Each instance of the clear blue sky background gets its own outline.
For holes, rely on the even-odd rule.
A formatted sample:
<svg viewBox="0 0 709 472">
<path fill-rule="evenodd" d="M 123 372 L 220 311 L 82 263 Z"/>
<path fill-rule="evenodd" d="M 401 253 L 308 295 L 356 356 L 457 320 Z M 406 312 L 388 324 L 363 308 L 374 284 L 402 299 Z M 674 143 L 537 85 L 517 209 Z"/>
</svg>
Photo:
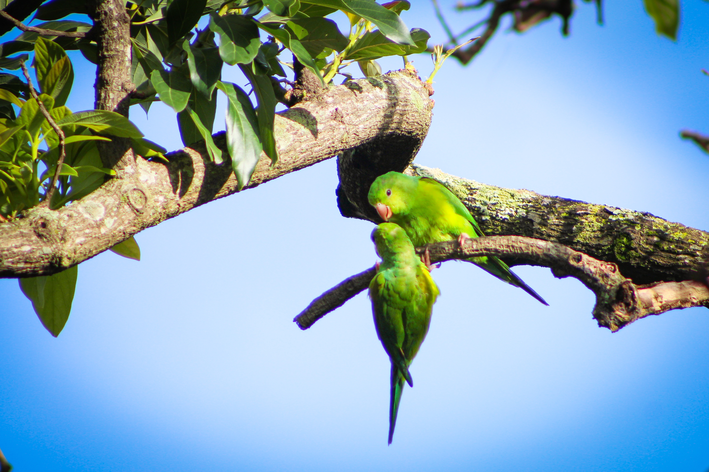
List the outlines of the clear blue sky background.
<svg viewBox="0 0 709 472">
<path fill-rule="evenodd" d="M 471 265 L 451 262 L 432 273 L 443 293 L 435 307 L 430 333 L 411 369 L 417 385 L 404 391 L 394 443 L 387 447 L 389 361 L 376 336 L 366 295 L 362 294 L 303 333 L 291 321 L 316 295 L 377 261 L 369 236 L 372 224 L 340 217 L 335 203 L 336 169 L 333 160 L 210 204 L 136 235 L 144 258 L 137 263 L 106 252 L 82 264 L 71 319 L 57 340 L 44 330 L 14 280 L 0 280 L 0 447 L 19 471 L 333 471 L 390 470 L 563 471 L 705 471 L 709 470 L 709 310 L 677 311 L 639 321 L 616 334 L 599 328 L 591 315 L 594 298 L 577 280 L 555 279 L 546 268 L 519 267 L 515 270 L 552 305 L 545 308 L 521 291 L 498 281 Z M 594 7 L 580 2 L 570 38 L 561 38 L 556 18 L 524 35 L 500 33 L 473 64 L 464 69 L 451 59 L 435 79 L 435 120 L 416 162 L 485 183 L 645 211 L 709 231 L 709 157 L 677 135 L 681 128 L 709 131 L 709 79 L 700 70 L 709 67 L 709 4 L 695 0 L 684 0 L 678 43 L 657 37 L 640 0 L 606 2 L 606 26 L 596 26 Z M 171 150 L 181 146 L 172 114 L 156 105 L 147 122 L 139 109 L 131 116 L 147 135 Z M 91 109 L 93 72 L 76 60 L 77 76 L 71 109 Z M 402 16 L 410 27 L 425 27 L 439 43 L 444 36 L 427 1 Z M 472 19 L 451 13 L 452 1 L 444 1 L 449 19 L 461 28 Z M 419 55 L 414 63 L 425 78 L 430 70 L 430 58 Z M 385 69 L 401 67 L 398 61 L 384 64 Z"/>
</svg>

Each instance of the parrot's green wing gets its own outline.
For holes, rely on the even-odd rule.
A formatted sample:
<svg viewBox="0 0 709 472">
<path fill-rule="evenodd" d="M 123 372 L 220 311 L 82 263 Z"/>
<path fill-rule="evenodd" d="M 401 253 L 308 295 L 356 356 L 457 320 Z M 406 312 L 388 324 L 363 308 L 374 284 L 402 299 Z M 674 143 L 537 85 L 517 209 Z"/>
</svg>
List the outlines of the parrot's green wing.
<svg viewBox="0 0 709 472">
<path fill-rule="evenodd" d="M 410 212 L 415 216 L 417 212 L 437 223 L 429 230 L 427 243 L 438 242 L 448 239 L 454 239 L 464 233 L 471 238 L 481 237 L 485 235 L 469 211 L 457 197 L 441 183 L 431 178 L 424 177 L 420 178 L 420 195 L 419 200 L 413 199 L 416 209 Z M 512 272 L 508 265 L 498 258 L 491 255 L 491 257 L 473 257 L 468 260 L 500 279 L 520 288 L 545 305 L 549 305 L 543 298 L 520 278 Z M 448 238 L 442 239 L 439 233 L 448 233 Z M 437 215 L 425 215 L 433 210 L 437 211 Z M 436 233 L 434 227 L 440 228 Z"/>
<path fill-rule="evenodd" d="M 370 284 L 370 297 L 372 301 L 375 325 L 379 337 L 392 363 L 402 374 L 409 385 L 413 387 L 413 381 L 408 368 L 408 363 L 402 349 L 406 337 L 403 314 L 404 307 L 399 293 L 397 293 L 394 280 L 387 281 L 387 274 L 386 271 L 377 274 Z"/>
</svg>

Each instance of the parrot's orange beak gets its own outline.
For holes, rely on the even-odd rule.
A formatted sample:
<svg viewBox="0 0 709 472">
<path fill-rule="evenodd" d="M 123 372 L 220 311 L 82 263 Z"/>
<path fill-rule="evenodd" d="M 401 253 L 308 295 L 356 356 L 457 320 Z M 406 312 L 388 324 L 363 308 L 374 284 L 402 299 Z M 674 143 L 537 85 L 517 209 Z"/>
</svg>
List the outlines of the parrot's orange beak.
<svg viewBox="0 0 709 472">
<path fill-rule="evenodd" d="M 375 207 L 376 210 L 378 214 L 385 222 L 390 220 L 388 219 L 390 219 L 392 215 L 392 211 L 389 206 L 386 205 L 382 203 L 377 203 Z"/>
</svg>

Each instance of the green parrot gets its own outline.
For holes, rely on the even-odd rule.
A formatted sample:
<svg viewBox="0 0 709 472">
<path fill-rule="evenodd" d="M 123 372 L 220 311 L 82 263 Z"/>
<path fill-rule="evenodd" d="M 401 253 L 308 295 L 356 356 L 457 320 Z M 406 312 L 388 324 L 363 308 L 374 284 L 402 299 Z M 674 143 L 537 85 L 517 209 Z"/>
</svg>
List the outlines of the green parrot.
<svg viewBox="0 0 709 472">
<path fill-rule="evenodd" d="M 401 173 L 392 171 L 378 177 L 371 186 L 368 195 L 369 202 L 384 221 L 390 221 L 399 225 L 405 230 L 411 241 L 417 247 L 432 243 L 457 239 L 461 245 L 467 239 L 485 235 L 470 213 L 460 200 L 442 184 L 430 178 L 409 176 Z M 467 260 L 477 265 L 498 278 L 522 289 L 546 306 L 546 301 L 514 273 L 510 269 L 503 261 L 496 257 L 473 257 Z"/>
<path fill-rule="evenodd" d="M 409 366 L 416 355 L 428 331 L 433 304 L 440 293 L 426 266 L 417 256 L 413 245 L 402 228 L 394 223 L 382 223 L 371 233 L 377 253 L 382 259 L 381 264 L 377 264 L 377 273 L 371 282 L 369 288 L 369 296 L 372 302 L 375 326 L 380 340 L 391 361 L 391 379 L 388 445 L 392 442 L 400 399 L 405 381 L 413 387 Z"/>
</svg>

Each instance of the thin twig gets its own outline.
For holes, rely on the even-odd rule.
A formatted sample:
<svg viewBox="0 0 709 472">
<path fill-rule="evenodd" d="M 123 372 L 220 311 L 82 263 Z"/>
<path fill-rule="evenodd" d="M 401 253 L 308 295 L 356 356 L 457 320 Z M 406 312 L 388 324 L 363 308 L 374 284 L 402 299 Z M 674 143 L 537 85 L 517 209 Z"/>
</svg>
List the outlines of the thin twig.
<svg viewBox="0 0 709 472">
<path fill-rule="evenodd" d="M 495 256 L 509 258 L 522 257 L 538 265 L 551 268 L 555 276 L 561 278 L 570 276 L 578 279 L 597 296 L 593 314 L 599 325 L 614 332 L 635 321 L 650 315 L 656 315 L 674 309 L 702 306 L 709 307 L 709 288 L 705 282 L 691 280 L 676 282 L 662 282 L 650 285 L 636 285 L 621 275 L 616 264 L 598 260 L 560 244 L 521 236 L 493 236 L 467 240 L 463 246 L 454 241 L 433 244 L 417 249 L 419 255 L 428 249 L 431 262 L 440 262 L 455 259 L 465 259 L 470 257 Z M 319 297 L 294 320 L 302 329 L 307 329 L 316 321 L 366 288 L 374 275 L 374 269 L 370 269 L 348 279 Z"/>
<path fill-rule="evenodd" d="M 705 151 L 703 152 L 709 153 L 709 137 L 701 134 L 697 132 L 687 130 L 683 130 L 680 134 L 681 137 L 687 139 L 691 139 Z"/>
<path fill-rule="evenodd" d="M 455 36 L 445 20 L 438 4 L 438 0 L 431 0 L 433 4 L 436 15 L 443 28 L 448 36 L 450 41 L 453 45 L 457 45 L 457 41 Z"/>
<path fill-rule="evenodd" d="M 49 186 L 45 195 L 44 204 L 49 207 L 51 207 L 51 199 L 54 193 L 59 176 L 66 156 L 65 149 L 65 136 L 63 132 L 58 126 L 40 99 L 32 84 L 32 82 L 28 70 L 23 61 L 21 61 L 21 67 L 24 75 L 28 83 L 28 87 L 31 95 L 36 101 L 41 112 L 57 135 L 59 139 L 59 157 L 57 162 L 55 171 Z"/>
<path fill-rule="evenodd" d="M 0 449 L 0 472 L 9 472 L 12 470 L 12 466 L 6 459 L 4 455 Z"/>
<path fill-rule="evenodd" d="M 69 37 L 70 38 L 84 38 L 90 33 L 84 32 L 67 32 L 47 29 L 30 26 L 28 26 L 11 16 L 4 11 L 0 10 L 0 15 L 10 21 L 19 29 L 24 32 L 33 32 L 43 36 Z"/>
</svg>

